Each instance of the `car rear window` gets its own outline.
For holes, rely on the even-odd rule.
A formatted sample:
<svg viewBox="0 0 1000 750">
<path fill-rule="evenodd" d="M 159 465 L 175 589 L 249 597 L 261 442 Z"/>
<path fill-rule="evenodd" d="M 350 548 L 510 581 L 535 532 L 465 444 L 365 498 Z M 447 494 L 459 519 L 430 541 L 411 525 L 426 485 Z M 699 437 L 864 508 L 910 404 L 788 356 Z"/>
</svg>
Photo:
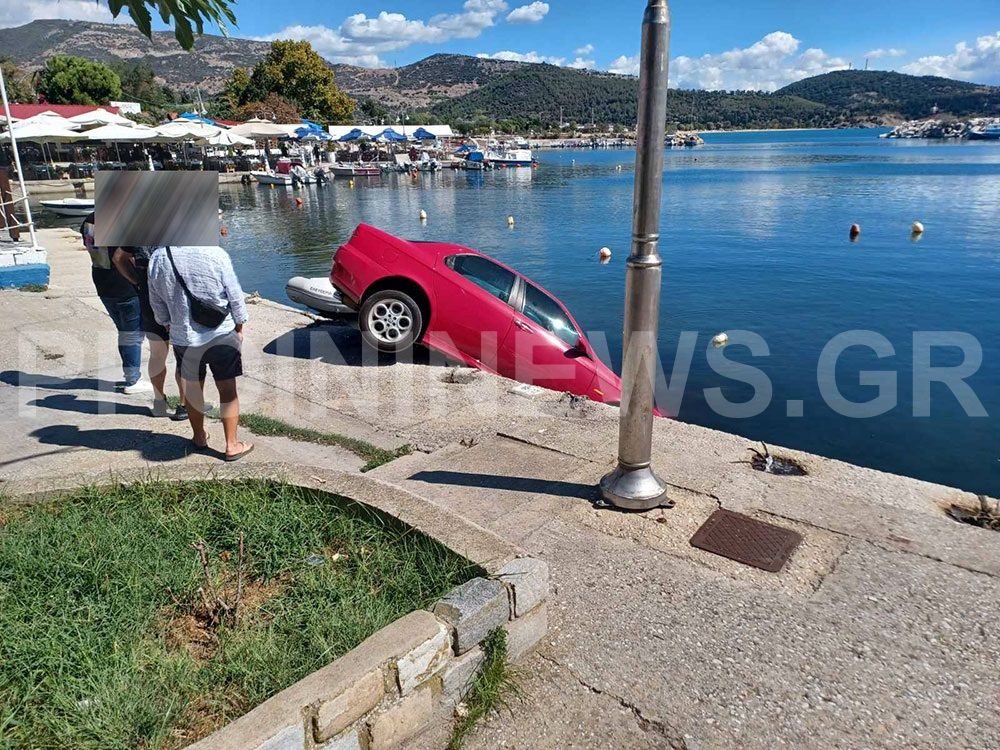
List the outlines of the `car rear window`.
<svg viewBox="0 0 1000 750">
<path fill-rule="evenodd" d="M 453 270 L 497 298 L 508 304 L 515 282 L 515 275 L 485 257 L 474 255 L 456 255 L 448 258 L 446 262 Z"/>
<path fill-rule="evenodd" d="M 554 299 L 531 284 L 526 284 L 523 314 L 530 319 L 542 326 L 572 347 L 578 344 L 580 335 L 566 314 Z"/>
</svg>

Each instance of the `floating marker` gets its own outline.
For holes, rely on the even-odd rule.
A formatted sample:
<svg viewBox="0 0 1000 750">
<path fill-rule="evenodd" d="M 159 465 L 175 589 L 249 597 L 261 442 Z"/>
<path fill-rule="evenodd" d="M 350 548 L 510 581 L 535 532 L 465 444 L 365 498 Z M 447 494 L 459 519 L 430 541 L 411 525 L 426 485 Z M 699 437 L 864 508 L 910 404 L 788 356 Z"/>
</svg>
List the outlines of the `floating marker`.
<svg viewBox="0 0 1000 750">
<path fill-rule="evenodd" d="M 924 226 L 920 221 L 914 221 L 911 226 L 911 230 L 913 234 L 922 234 L 924 231 Z"/>
<path fill-rule="evenodd" d="M 421 209 L 419 212 L 419 220 L 422 221 L 426 221 L 427 219 L 427 214 L 425 210 Z"/>
<path fill-rule="evenodd" d="M 508 215 L 507 220 L 507 225 L 511 227 L 514 226 L 515 222 L 514 218 L 512 215 Z"/>
<path fill-rule="evenodd" d="M 856 223 L 851 225 L 849 233 L 850 238 L 853 242 L 858 238 L 861 232 L 861 229 L 859 224 Z"/>
<path fill-rule="evenodd" d="M 350 188 L 354 188 L 354 180 L 353 178 L 349 180 L 348 185 Z"/>
<path fill-rule="evenodd" d="M 612 253 L 611 249 L 605 246 L 599 249 L 599 258 L 603 261 L 607 261 L 612 257 Z"/>
<path fill-rule="evenodd" d="M 716 347 L 720 347 L 724 346 L 728 343 L 729 339 L 728 335 L 723 332 L 714 336 L 711 341 L 712 345 Z"/>
<path fill-rule="evenodd" d="M 295 197 L 295 203 L 297 207 L 301 207 L 303 205 L 303 201 L 301 197 Z"/>
</svg>

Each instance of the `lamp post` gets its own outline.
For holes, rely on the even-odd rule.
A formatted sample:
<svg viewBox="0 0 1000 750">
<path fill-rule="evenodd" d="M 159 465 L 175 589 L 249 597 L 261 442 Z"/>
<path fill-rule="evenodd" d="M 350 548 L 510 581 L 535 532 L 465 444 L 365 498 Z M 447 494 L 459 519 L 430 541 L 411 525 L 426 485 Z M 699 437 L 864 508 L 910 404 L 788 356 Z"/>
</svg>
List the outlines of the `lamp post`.
<svg viewBox="0 0 1000 750">
<path fill-rule="evenodd" d="M 648 0 L 643 21 L 640 60 L 632 241 L 626 272 L 626 292 L 623 339 L 622 394 L 620 413 L 618 460 L 616 468 L 601 479 L 600 488 L 603 499 L 617 507 L 629 510 L 647 510 L 664 504 L 667 486 L 655 475 L 651 466 L 651 448 L 657 349 L 657 338 L 662 262 L 658 250 L 664 150 L 669 38 L 669 13 L 667 0 Z"/>
</svg>

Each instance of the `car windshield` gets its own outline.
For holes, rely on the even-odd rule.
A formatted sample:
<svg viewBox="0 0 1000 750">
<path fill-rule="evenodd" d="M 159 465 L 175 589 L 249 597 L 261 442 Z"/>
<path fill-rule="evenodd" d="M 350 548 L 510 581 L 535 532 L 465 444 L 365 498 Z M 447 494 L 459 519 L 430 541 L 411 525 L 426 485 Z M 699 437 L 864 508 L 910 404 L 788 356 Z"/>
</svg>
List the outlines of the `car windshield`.
<svg viewBox="0 0 1000 750">
<path fill-rule="evenodd" d="M 531 284 L 526 284 L 523 314 L 554 334 L 571 347 L 575 347 L 579 343 L 580 335 L 564 311 L 554 299 Z"/>
<path fill-rule="evenodd" d="M 505 303 L 509 302 L 515 279 L 514 274 L 486 258 L 476 255 L 457 255 L 450 258 L 448 264 L 452 269 L 489 293 Z"/>
</svg>

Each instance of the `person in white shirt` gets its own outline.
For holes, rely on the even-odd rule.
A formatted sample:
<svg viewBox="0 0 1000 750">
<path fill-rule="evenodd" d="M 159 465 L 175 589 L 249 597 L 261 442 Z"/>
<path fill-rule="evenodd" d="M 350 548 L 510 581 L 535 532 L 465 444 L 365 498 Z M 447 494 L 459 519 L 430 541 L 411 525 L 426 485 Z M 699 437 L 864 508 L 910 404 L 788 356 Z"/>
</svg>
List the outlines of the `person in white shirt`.
<svg viewBox="0 0 1000 750">
<path fill-rule="evenodd" d="M 225 461 L 236 461 L 251 452 L 255 446 L 238 440 L 239 403 L 236 379 L 243 374 L 241 351 L 244 325 L 248 319 L 245 297 L 228 255 L 220 246 L 157 248 L 150 257 L 148 275 L 150 301 L 157 322 L 167 328 L 179 370 L 185 383 L 184 391 L 196 450 L 208 448 L 208 436 L 204 422 L 204 382 L 210 369 L 219 393 L 221 413 L 226 442 Z M 213 326 L 200 323 L 196 318 L 205 318 L 204 310 L 212 311 L 218 320 Z"/>
</svg>

